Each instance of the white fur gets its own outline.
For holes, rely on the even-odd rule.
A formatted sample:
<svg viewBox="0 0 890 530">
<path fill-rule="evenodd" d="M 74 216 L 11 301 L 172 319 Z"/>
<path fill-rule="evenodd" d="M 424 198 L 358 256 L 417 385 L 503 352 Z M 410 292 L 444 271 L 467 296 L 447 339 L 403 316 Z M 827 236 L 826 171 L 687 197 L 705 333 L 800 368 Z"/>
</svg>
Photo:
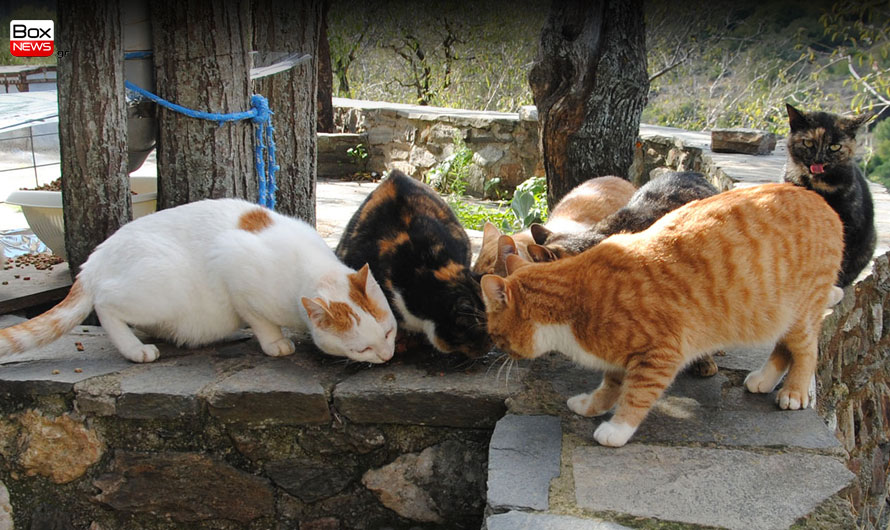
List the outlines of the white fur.
<svg viewBox="0 0 890 530">
<path fill-rule="evenodd" d="M 610 420 L 602 423 L 597 428 L 594 433 L 595 440 L 602 445 L 613 447 L 620 447 L 626 444 L 629 439 L 635 433 L 636 428 L 621 422 L 615 422 Z"/>
<path fill-rule="evenodd" d="M 589 352 L 578 343 L 569 324 L 546 324 L 534 323 L 533 348 L 533 357 L 537 357 L 551 351 L 559 351 L 580 365 L 599 370 L 608 371 L 620 370 L 620 367 L 607 362 Z"/>
<path fill-rule="evenodd" d="M 127 224 L 95 249 L 77 277 L 113 343 L 125 357 L 136 362 L 151 362 L 158 357 L 157 347 L 142 344 L 127 326 L 141 327 L 160 337 L 181 345 L 194 346 L 220 340 L 247 323 L 254 331 L 264 352 L 273 356 L 293 354 L 294 344 L 283 336 L 281 327 L 310 332 L 316 345 L 327 353 L 367 362 L 384 362 L 394 354 L 395 320 L 379 287 L 369 273 L 366 291 L 388 315 L 380 323 L 350 300 L 348 274 L 356 272 L 342 264 L 313 228 L 303 222 L 268 211 L 273 223 L 253 233 L 237 227 L 243 213 L 260 208 L 256 204 L 234 199 L 204 200 L 158 212 Z M 334 334 L 315 326 L 300 301 L 304 297 L 347 303 L 360 318 L 346 333 Z"/>
<path fill-rule="evenodd" d="M 771 363 L 765 363 L 760 369 L 750 372 L 746 377 L 744 383 L 747 389 L 753 393 L 769 393 L 773 391 L 786 372 L 780 372 L 776 370 Z"/>
<path fill-rule="evenodd" d="M 562 217 L 548 219 L 550 220 L 543 226 L 554 233 L 560 234 L 577 233 L 590 229 L 590 225 L 578 222 L 570 218 Z"/>
<path fill-rule="evenodd" d="M 443 352 L 448 352 L 452 349 L 442 342 L 438 337 L 435 330 L 436 326 L 434 321 L 420 318 L 410 312 L 407 307 L 403 296 L 397 290 L 393 290 L 393 305 L 402 317 L 402 328 L 411 331 L 423 333 L 431 343 L 439 350 Z"/>
</svg>

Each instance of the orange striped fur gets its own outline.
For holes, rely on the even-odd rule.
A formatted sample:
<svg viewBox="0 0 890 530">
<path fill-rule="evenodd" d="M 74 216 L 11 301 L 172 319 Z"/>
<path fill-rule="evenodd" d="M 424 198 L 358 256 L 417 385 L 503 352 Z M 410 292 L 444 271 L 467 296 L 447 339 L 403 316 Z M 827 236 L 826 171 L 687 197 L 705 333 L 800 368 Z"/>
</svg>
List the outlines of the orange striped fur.
<svg viewBox="0 0 890 530">
<path fill-rule="evenodd" d="M 0 356 L 22 352 L 52 342 L 67 333 L 85 319 L 89 314 L 92 308 L 92 300 L 85 292 L 80 281 L 75 281 L 65 299 L 48 311 L 32 319 L 15 326 L 0 330 Z"/>
<path fill-rule="evenodd" d="M 603 445 L 622 446 L 684 365 L 710 352 L 734 346 L 779 343 L 764 367 L 748 375 L 746 387 L 753 392 L 770 392 L 789 369 L 778 399 L 781 409 L 798 409 L 809 405 L 808 388 L 816 366 L 818 336 L 825 308 L 835 293 L 833 288 L 843 253 L 843 230 L 838 216 L 817 194 L 786 184 L 771 184 L 726 192 L 676 209 L 642 233 L 615 235 L 580 255 L 552 262 L 517 267 L 507 279 L 488 274 L 481 282 L 488 312 L 488 329 L 496 345 L 516 358 L 532 358 L 557 349 L 581 364 L 605 370 L 606 376 L 598 390 L 570 398 L 568 407 L 584 416 L 600 415 L 615 407 L 615 415 L 596 430 L 595 437 Z"/>
</svg>

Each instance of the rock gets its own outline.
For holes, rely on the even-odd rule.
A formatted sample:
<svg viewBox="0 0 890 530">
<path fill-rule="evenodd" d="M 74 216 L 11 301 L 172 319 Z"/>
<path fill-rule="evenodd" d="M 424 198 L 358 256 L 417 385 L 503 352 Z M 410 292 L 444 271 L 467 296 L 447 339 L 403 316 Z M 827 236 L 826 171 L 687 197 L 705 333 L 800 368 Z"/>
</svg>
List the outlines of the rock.
<svg viewBox="0 0 890 530">
<path fill-rule="evenodd" d="M 71 521 L 71 514 L 65 511 L 59 507 L 48 503 L 41 503 L 35 507 L 31 514 L 31 522 L 30 526 L 31 530 L 76 530 Z"/>
<path fill-rule="evenodd" d="M 192 522 L 211 519 L 228 519 L 246 524 L 257 518 L 273 514 L 275 509 L 275 495 L 268 480 L 249 474 L 203 454 L 170 452 L 161 454 L 132 452 L 117 450 L 109 472 L 93 482 L 101 491 L 94 500 L 122 512 L 153 514 L 180 522 Z"/>
<path fill-rule="evenodd" d="M 403 455 L 384 467 L 367 471 L 362 478 L 363 484 L 377 496 L 380 502 L 403 517 L 416 521 L 442 524 L 448 519 L 475 518 L 482 509 L 483 489 L 485 473 L 485 461 L 480 450 L 455 441 L 447 441 L 419 452 Z"/>
<path fill-rule="evenodd" d="M 80 477 L 102 457 L 106 448 L 96 432 L 66 414 L 56 418 L 49 418 L 34 410 L 29 410 L 21 415 L 18 420 L 22 427 L 18 439 L 18 446 L 22 448 L 17 460 L 29 476 L 38 475 L 45 476 L 57 484 L 67 483 Z"/>
<path fill-rule="evenodd" d="M 751 129 L 735 128 L 737 129 L 712 129 L 711 134 L 711 151 L 725 153 L 735 153 L 765 155 L 770 153 L 776 148 L 776 135 L 766 131 Z"/>
<path fill-rule="evenodd" d="M 491 427 L 502 417 L 506 409 L 505 399 L 520 389 L 520 381 L 524 375 L 524 370 L 514 370 L 514 376 L 508 384 L 494 381 L 493 376 L 482 370 L 449 373 L 447 378 L 412 367 L 388 365 L 377 369 L 360 372 L 337 384 L 334 390 L 334 405 L 337 410 L 355 423 L 372 424 L 398 424 L 482 428 Z"/>
<path fill-rule="evenodd" d="M 537 530 L 631 530 L 627 527 L 598 519 L 585 519 L 564 515 L 540 514 L 513 511 L 490 516 L 486 520 L 487 530 L 514 530 L 518 529 Z"/>
<path fill-rule="evenodd" d="M 832 457 L 808 454 L 766 454 L 735 450 L 631 444 L 618 449 L 599 446 L 575 448 L 572 460 L 577 506 L 596 512 L 609 511 L 650 518 L 738 530 L 760 529 L 765 530 L 784 530 L 848 484 L 853 476 L 839 460 Z"/>
<path fill-rule="evenodd" d="M 13 509 L 10 500 L 8 490 L 4 484 L 0 481 L 0 530 L 13 530 L 14 528 Z"/>
<path fill-rule="evenodd" d="M 266 473 L 276 485 L 305 502 L 310 503 L 331 496 L 343 490 L 356 476 L 355 470 L 350 466 L 341 466 L 327 465 L 308 459 L 295 458 L 269 462 L 265 467 Z"/>
<path fill-rule="evenodd" d="M 310 372 L 287 359 L 272 359 L 257 367 L 241 371 L 207 388 L 204 393 L 212 415 L 227 421 L 238 422 L 258 421 L 291 424 L 329 423 L 330 419 L 328 402 L 324 389 Z"/>
<path fill-rule="evenodd" d="M 550 481 L 560 473 L 562 435 L 560 418 L 554 416 L 508 415 L 497 423 L 490 442 L 488 468 L 489 472 L 487 498 L 489 507 L 494 510 L 520 509 L 545 510 L 549 509 L 549 493 Z"/>
<path fill-rule="evenodd" d="M 299 530 L 340 530 L 341 528 L 340 522 L 338 519 L 331 517 L 326 517 L 300 523 Z"/>
<path fill-rule="evenodd" d="M 138 419 L 171 418 L 196 415 L 200 412 L 201 406 L 196 394 L 204 387 L 216 381 L 217 374 L 209 357 L 196 355 L 167 361 L 159 361 L 122 372 L 120 378 L 120 389 L 121 393 L 116 402 L 116 413 L 119 417 Z"/>
</svg>

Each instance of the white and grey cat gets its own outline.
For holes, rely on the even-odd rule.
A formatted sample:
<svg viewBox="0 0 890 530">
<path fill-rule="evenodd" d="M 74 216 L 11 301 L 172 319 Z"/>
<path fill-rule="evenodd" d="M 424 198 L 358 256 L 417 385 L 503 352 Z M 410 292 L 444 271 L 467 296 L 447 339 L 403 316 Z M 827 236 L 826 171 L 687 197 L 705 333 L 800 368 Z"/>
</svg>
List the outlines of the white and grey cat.
<svg viewBox="0 0 890 530">
<path fill-rule="evenodd" d="M 0 331 L 0 356 L 24 351 L 54 341 L 80 323 L 94 309 L 111 341 L 127 360 L 150 363 L 159 357 L 158 347 L 140 342 L 130 325 L 182 346 L 195 346 L 221 340 L 247 323 L 252 328 L 265 354 L 280 357 L 294 353 L 294 343 L 283 335 L 282 326 L 297 331 L 310 331 L 313 341 L 323 352 L 364 362 L 381 363 L 392 358 L 397 324 L 380 287 L 366 265 L 357 272 L 341 263 L 319 235 L 309 225 L 240 199 L 204 200 L 166 210 L 129 222 L 95 249 L 81 269 L 67 297 L 50 311 L 21 324 Z"/>
</svg>

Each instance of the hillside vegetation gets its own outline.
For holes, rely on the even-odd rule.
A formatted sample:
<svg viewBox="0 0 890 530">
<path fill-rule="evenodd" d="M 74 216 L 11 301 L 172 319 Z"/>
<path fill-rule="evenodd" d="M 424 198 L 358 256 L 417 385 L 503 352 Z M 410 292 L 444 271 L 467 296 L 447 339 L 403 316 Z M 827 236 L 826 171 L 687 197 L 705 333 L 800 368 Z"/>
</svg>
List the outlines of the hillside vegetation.
<svg viewBox="0 0 890 530">
<path fill-rule="evenodd" d="M 733 0 L 715 0 L 707 2 L 648 2 L 646 20 L 650 91 L 643 122 L 697 130 L 719 127 L 754 127 L 787 134 L 786 101 L 802 108 L 840 112 L 883 111 L 890 103 L 890 2 L 794 0 L 745 5 Z M 514 111 L 533 102 L 527 79 L 549 6 L 548 0 L 520 0 L 507 4 L 491 0 L 481 0 L 470 5 L 446 1 L 424 3 L 422 9 L 412 2 L 369 2 L 334 0 L 329 17 L 335 96 L 485 110 Z M 890 130 L 885 137 L 874 137 L 862 150 L 872 160 L 880 142 L 889 142 L 882 152 L 890 153 Z M 890 154 L 883 162 L 890 183 Z"/>
</svg>

